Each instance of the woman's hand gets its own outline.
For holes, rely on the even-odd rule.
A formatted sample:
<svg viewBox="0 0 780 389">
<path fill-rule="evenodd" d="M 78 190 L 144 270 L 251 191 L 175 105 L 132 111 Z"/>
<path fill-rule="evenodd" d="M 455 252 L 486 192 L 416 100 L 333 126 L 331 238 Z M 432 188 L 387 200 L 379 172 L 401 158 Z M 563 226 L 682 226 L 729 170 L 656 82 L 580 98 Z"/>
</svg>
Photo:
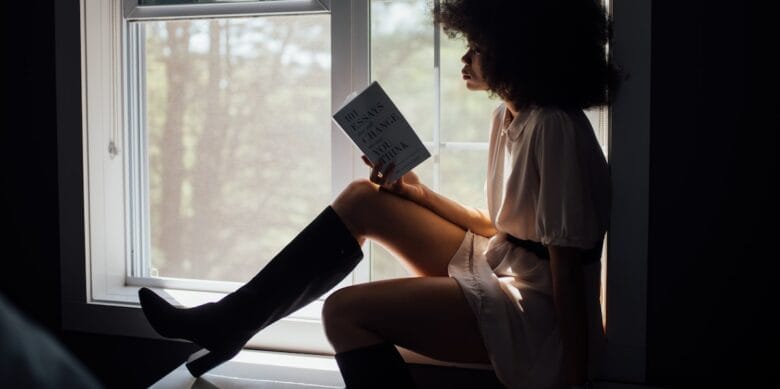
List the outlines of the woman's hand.
<svg viewBox="0 0 780 389">
<path fill-rule="evenodd" d="M 395 166 L 391 163 L 385 169 L 382 163 L 376 166 L 363 154 L 362 159 L 372 170 L 370 176 L 370 181 L 380 185 L 381 189 L 395 194 L 417 203 L 422 204 L 425 191 L 425 187 L 420 181 L 418 176 L 412 171 L 408 172 L 393 183 L 386 182 L 386 178 L 392 175 L 393 170 Z"/>
</svg>

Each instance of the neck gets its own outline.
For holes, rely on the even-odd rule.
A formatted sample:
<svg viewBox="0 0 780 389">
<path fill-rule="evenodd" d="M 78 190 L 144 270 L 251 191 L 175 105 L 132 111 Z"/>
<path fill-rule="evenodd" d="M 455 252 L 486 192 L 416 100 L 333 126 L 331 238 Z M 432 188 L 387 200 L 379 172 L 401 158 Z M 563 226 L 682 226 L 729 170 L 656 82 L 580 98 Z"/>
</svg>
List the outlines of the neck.
<svg viewBox="0 0 780 389">
<path fill-rule="evenodd" d="M 505 104 L 507 108 L 512 115 L 512 117 L 516 117 L 518 113 L 518 110 L 513 103 L 505 101 Z"/>
</svg>

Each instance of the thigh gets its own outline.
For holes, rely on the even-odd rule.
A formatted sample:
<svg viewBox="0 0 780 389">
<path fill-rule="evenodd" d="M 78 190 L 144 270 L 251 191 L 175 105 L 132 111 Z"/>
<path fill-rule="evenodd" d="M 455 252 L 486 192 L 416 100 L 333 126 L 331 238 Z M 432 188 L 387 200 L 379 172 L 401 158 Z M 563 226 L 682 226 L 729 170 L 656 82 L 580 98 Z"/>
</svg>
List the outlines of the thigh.
<svg viewBox="0 0 780 389">
<path fill-rule="evenodd" d="M 451 258 L 458 249 L 465 235 L 465 230 L 428 209 L 416 203 L 379 189 L 379 186 L 367 180 L 359 180 L 350 184 L 331 205 L 362 245 L 364 239 L 368 238 L 377 242 L 394 254 L 414 276 L 448 276 L 447 267 Z"/>
<path fill-rule="evenodd" d="M 331 318 L 342 321 L 347 320 L 353 326 L 370 332 L 395 344 L 418 353 L 438 360 L 459 363 L 490 363 L 477 321 L 456 280 L 449 277 L 417 277 L 385 280 L 355 285 L 340 289 L 327 299 L 324 310 L 325 321 Z"/>
</svg>

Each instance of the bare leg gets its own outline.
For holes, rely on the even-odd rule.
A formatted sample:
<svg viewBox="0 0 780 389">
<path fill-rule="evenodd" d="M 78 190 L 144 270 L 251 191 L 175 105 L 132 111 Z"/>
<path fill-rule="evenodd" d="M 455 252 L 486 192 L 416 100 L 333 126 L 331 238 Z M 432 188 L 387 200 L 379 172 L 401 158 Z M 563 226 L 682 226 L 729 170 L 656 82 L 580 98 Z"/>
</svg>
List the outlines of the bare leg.
<svg viewBox="0 0 780 389">
<path fill-rule="evenodd" d="M 367 180 L 359 180 L 350 184 L 331 205 L 361 245 L 368 238 L 379 243 L 393 253 L 414 276 L 448 276 L 447 265 L 463 240 L 465 232 L 462 228 L 442 218 L 428 209 L 398 196 L 379 190 L 379 186 Z"/>
<path fill-rule="evenodd" d="M 376 241 L 394 253 L 398 258 L 417 278 L 406 278 L 373 282 L 346 287 L 335 292 L 325 302 L 323 316 L 327 336 L 337 353 L 389 340 L 395 344 L 436 359 L 455 362 L 489 363 L 489 359 L 474 315 L 456 281 L 448 276 L 447 266 L 463 240 L 465 232 L 462 228 L 446 220 L 424 207 L 395 195 L 379 190 L 378 186 L 367 180 L 358 180 L 349 185 L 331 205 L 361 245 L 367 238 Z"/>
<path fill-rule="evenodd" d="M 385 280 L 355 285 L 338 290 L 327 299 L 323 311 L 326 334 L 337 353 L 387 340 L 405 348 L 438 360 L 460 363 L 490 363 L 477 322 L 455 279 L 448 277 L 421 277 Z"/>
</svg>

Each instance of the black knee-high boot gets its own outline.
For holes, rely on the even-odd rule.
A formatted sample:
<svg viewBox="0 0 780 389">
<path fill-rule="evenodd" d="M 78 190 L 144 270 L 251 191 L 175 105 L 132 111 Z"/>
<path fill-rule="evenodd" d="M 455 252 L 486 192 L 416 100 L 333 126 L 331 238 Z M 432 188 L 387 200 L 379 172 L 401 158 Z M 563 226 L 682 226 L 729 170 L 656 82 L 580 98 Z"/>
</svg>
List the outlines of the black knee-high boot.
<svg viewBox="0 0 780 389">
<path fill-rule="evenodd" d="M 186 365 L 193 376 L 197 377 L 235 356 L 253 335 L 267 326 L 308 304 L 332 288 L 354 269 L 363 257 L 361 247 L 333 209 L 329 205 L 251 280 L 237 290 L 218 301 L 186 309 L 175 307 L 149 289 L 141 287 L 139 294 L 142 309 L 152 327 L 162 336 L 189 340 L 200 345 L 203 349 L 191 355 Z"/>
<path fill-rule="evenodd" d="M 396 348 L 392 343 L 386 341 L 380 343 L 342 352 L 334 355 L 346 385 L 346 389 L 399 389 L 416 388 L 410 372 L 407 367 L 405 362 Z"/>
</svg>

